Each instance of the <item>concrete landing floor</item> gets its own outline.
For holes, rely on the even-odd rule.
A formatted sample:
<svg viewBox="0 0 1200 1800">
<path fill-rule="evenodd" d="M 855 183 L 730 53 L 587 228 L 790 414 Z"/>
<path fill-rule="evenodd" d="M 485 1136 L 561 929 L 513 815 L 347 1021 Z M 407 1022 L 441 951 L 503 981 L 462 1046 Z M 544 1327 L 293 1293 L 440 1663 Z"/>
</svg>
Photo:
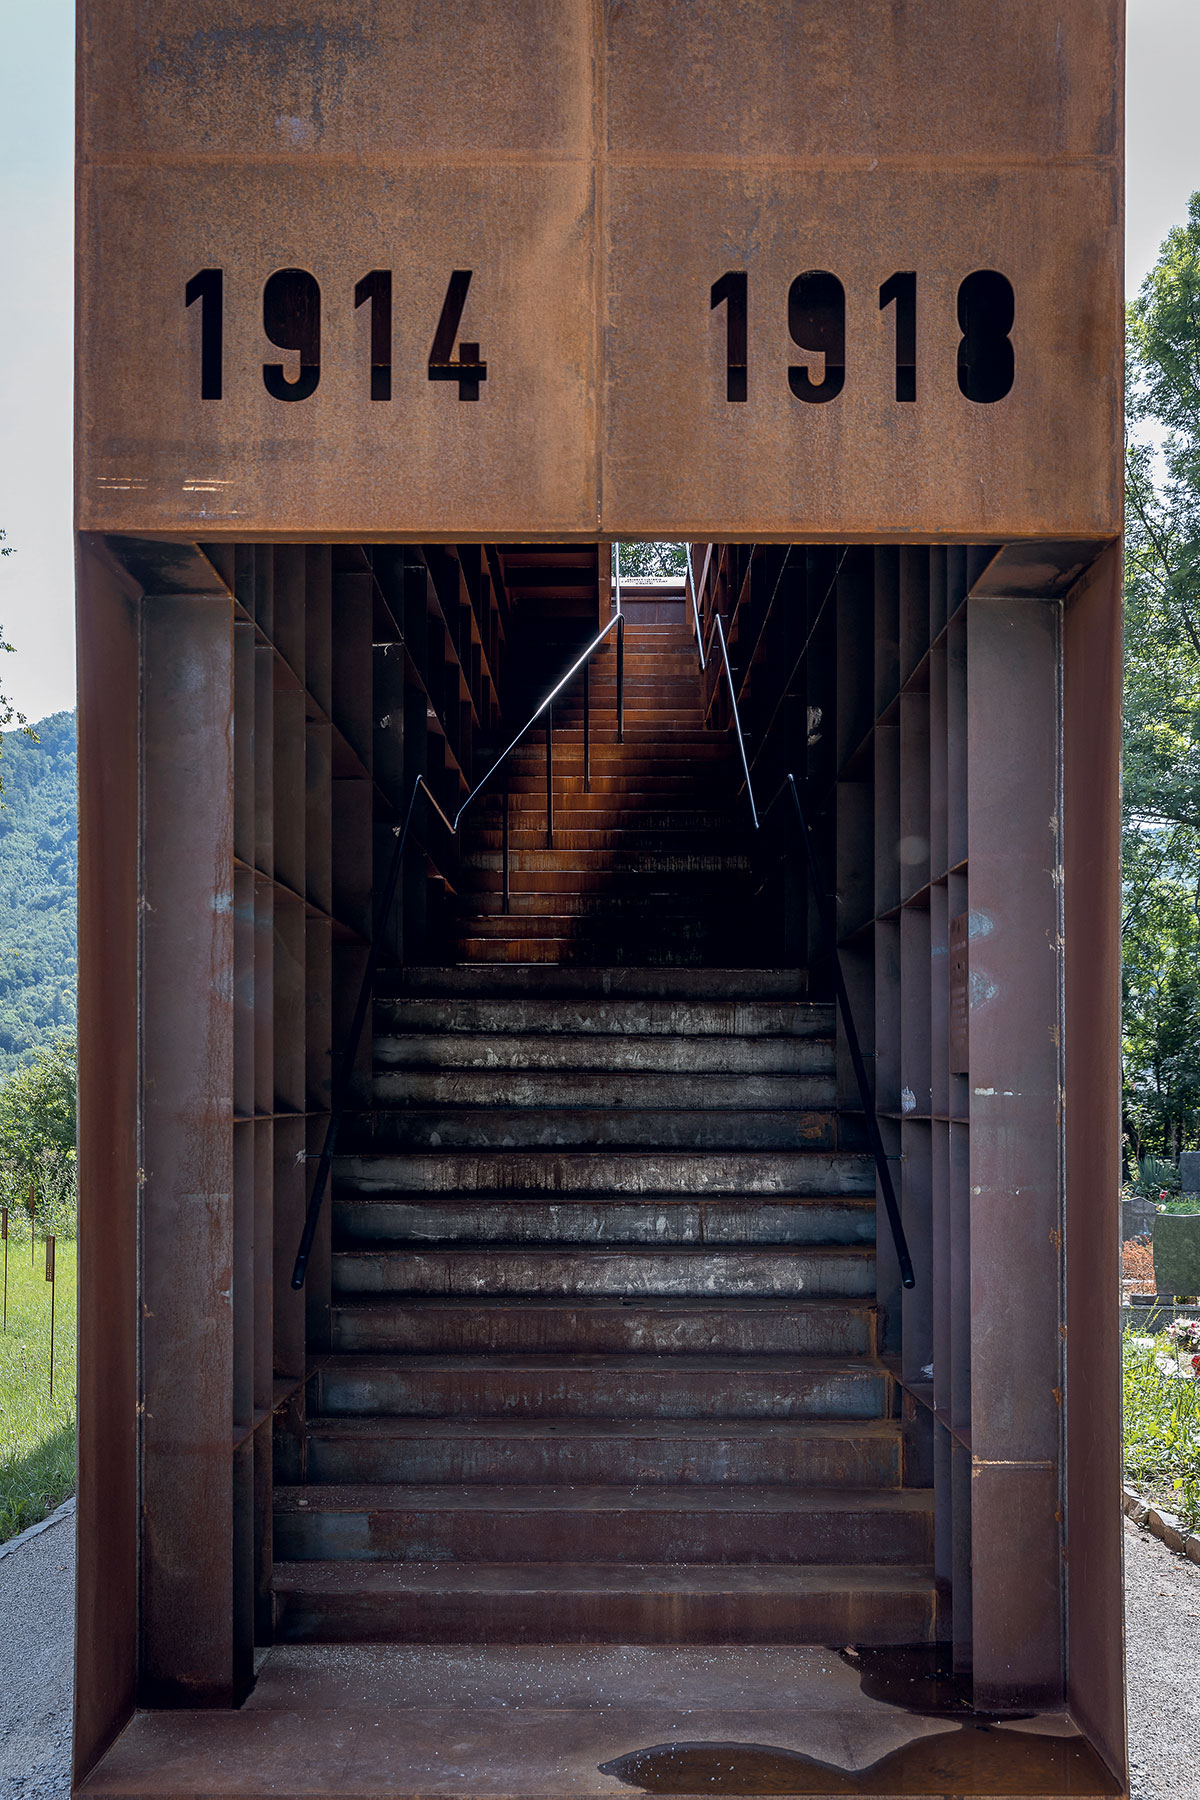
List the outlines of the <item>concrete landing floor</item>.
<svg viewBox="0 0 1200 1800">
<path fill-rule="evenodd" d="M 78 1793 L 90 1800 L 329 1796 L 347 1800 L 416 1795 L 467 1800 L 666 1794 L 1110 1795 L 1120 1791 L 1067 1718 L 1058 1714 L 1002 1722 L 912 1710 L 930 1699 L 925 1685 L 882 1680 L 851 1653 L 770 1647 L 302 1647 L 278 1647 L 263 1654 L 254 1693 L 237 1713 L 156 1712 L 138 1714 Z"/>
</svg>

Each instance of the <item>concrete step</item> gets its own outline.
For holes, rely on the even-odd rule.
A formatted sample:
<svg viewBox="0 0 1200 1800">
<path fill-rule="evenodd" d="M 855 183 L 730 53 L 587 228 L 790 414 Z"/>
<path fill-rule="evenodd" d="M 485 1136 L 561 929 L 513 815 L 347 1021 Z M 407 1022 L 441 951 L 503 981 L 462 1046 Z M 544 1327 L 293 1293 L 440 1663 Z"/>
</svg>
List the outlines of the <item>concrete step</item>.
<svg viewBox="0 0 1200 1800">
<path fill-rule="evenodd" d="M 688 1488 L 602 1487 L 344 1485 L 274 1488 L 274 1555 L 285 1561 L 334 1560 L 440 1563 L 778 1564 L 796 1566 L 830 1563 L 929 1566 L 933 1558 L 933 1505 L 929 1490 L 834 1491 L 726 1485 Z"/>
<path fill-rule="evenodd" d="M 393 1562 L 280 1562 L 275 1565 L 276 1640 L 286 1642 L 542 1642 L 880 1644 L 915 1644 L 935 1641 L 936 1608 L 933 1575 L 928 1568 L 864 1565 L 777 1566 L 743 1565 L 701 1566 L 600 1564 L 404 1564 Z"/>
<path fill-rule="evenodd" d="M 829 1247 L 813 1246 L 714 1249 L 698 1246 L 510 1246 L 465 1244 L 452 1247 L 340 1250 L 333 1254 L 333 1292 L 340 1297 L 355 1294 L 408 1294 L 512 1296 L 636 1296 L 874 1298 L 875 1286 L 874 1246 Z"/>
<path fill-rule="evenodd" d="M 895 1419 L 822 1420 L 516 1420 L 509 1418 L 453 1420 L 374 1418 L 309 1419 L 305 1443 L 309 1482 L 673 1486 L 744 1484 L 845 1490 L 899 1488 L 905 1471 L 901 1423 Z"/>
<path fill-rule="evenodd" d="M 773 1037 L 829 1039 L 833 1030 L 833 1007 L 787 998 L 726 998 L 705 993 L 712 970 L 561 971 L 548 994 L 524 971 L 483 973 L 472 966 L 468 978 L 472 987 L 487 986 L 487 993 L 417 994 L 376 1000 L 376 1026 L 392 1031 L 472 1032 L 499 1038 L 515 1033 L 592 1034 L 630 1036 L 709 1037 L 722 1040 Z M 669 991 L 691 976 L 698 992 L 675 994 Z M 589 985 L 588 976 L 604 978 Z"/>
<path fill-rule="evenodd" d="M 381 1108 L 420 1107 L 561 1109 L 565 1108 L 660 1109 L 780 1109 L 792 1107 L 808 1110 L 832 1108 L 837 1096 L 833 1073 L 716 1073 L 643 1071 L 627 1068 L 617 1070 L 523 1069 L 423 1069 L 401 1068 L 376 1070 L 372 1086 L 373 1101 Z"/>
<path fill-rule="evenodd" d="M 427 1110 L 416 1107 L 384 1111 L 377 1107 L 344 1129 L 347 1147 L 366 1152 L 418 1149 L 613 1148 L 811 1150 L 831 1151 L 837 1147 L 837 1115 L 832 1109 L 808 1111 L 793 1107 L 700 1110 L 689 1107 L 642 1108 L 628 1102 L 619 1108 L 602 1105 L 590 1110 L 578 1106 L 487 1105 Z"/>
<path fill-rule="evenodd" d="M 750 1356 L 558 1355 L 543 1357 L 514 1354 L 471 1356 L 400 1355 L 394 1353 L 357 1357 L 335 1355 L 324 1358 L 310 1384 L 310 1406 L 323 1416 L 492 1417 L 619 1419 L 884 1418 L 893 1412 L 893 1381 L 882 1365 L 862 1359 L 840 1364 L 830 1359 Z"/>
<path fill-rule="evenodd" d="M 426 1297 L 338 1299 L 331 1309 L 332 1350 L 345 1354 L 374 1352 L 598 1354 L 669 1353 L 769 1354 L 846 1357 L 874 1355 L 876 1344 L 874 1300 L 746 1299 L 603 1298 L 558 1300 L 493 1300 L 474 1295 L 467 1298 Z"/>
<path fill-rule="evenodd" d="M 408 1078 L 416 1070 L 499 1072 L 510 1071 L 542 1071 L 548 1074 L 589 1071 L 615 1076 L 703 1075 L 732 1079 L 775 1076 L 794 1082 L 800 1077 L 826 1076 L 833 1071 L 834 1049 L 832 1038 L 623 1034 L 584 1031 L 516 1032 L 499 1036 L 481 1032 L 431 1031 L 376 1036 L 372 1045 L 378 1081 L 387 1070 L 403 1071 Z"/>
<path fill-rule="evenodd" d="M 870 1197 L 794 1198 L 751 1196 L 708 1197 L 646 1196 L 625 1200 L 601 1196 L 575 1199 L 537 1195 L 452 1196 L 438 1199 L 369 1199 L 336 1191 L 333 1203 L 333 1222 L 338 1248 L 403 1241 L 405 1246 L 457 1243 L 628 1244 L 744 1246 L 873 1244 L 875 1240 L 875 1201 Z"/>
<path fill-rule="evenodd" d="M 339 1187 L 376 1197 L 405 1193 L 548 1193 L 625 1194 L 643 1199 L 658 1194 L 771 1194 L 787 1196 L 875 1195 L 874 1161 L 864 1153 L 803 1151 L 661 1151 L 551 1150 L 507 1147 L 487 1150 L 433 1150 L 396 1154 L 338 1156 L 334 1164 Z"/>
<path fill-rule="evenodd" d="M 733 1006 L 775 1000 L 808 1007 L 830 1032 L 833 1028 L 834 1006 L 806 1001 L 807 971 L 801 968 L 739 968 L 663 969 L 595 968 L 557 971 L 497 970 L 481 971 L 467 963 L 451 965 L 411 965 L 402 971 L 382 971 L 376 986 L 377 1006 L 424 997 L 521 998 L 541 1005 L 588 996 L 623 1005 L 648 999 L 675 1001 L 723 1001 Z M 758 1035 L 764 1027 L 757 1016 L 745 1029 Z M 673 1031 L 686 1028 L 672 1024 L 660 1028 Z M 488 1024 L 487 1030 L 516 1028 Z M 704 1030 L 728 1028 L 701 1026 Z"/>
</svg>

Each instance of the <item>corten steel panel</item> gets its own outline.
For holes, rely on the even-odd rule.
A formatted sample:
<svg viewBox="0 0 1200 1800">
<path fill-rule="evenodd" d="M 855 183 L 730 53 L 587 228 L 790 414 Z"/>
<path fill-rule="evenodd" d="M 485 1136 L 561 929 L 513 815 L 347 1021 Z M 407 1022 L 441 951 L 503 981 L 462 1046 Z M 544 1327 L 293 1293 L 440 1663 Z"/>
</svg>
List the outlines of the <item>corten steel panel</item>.
<svg viewBox="0 0 1200 1800">
<path fill-rule="evenodd" d="M 913 5 L 890 0 L 857 0 L 853 6 L 783 0 L 729 0 L 707 5 L 690 0 L 613 0 L 605 7 L 607 144 L 613 155 L 723 160 L 733 147 L 750 158 L 807 157 L 818 163 L 891 155 L 980 161 L 1117 155 L 1119 123 L 1110 103 L 1113 78 L 1123 53 L 1120 7 L 1088 0 L 1047 7 L 1042 0 L 1007 0 L 1003 9 L 935 0 Z"/>
<path fill-rule="evenodd" d="M 218 158 L 197 168 L 170 162 L 103 163 L 87 171 L 83 302 L 86 322 L 79 402 L 81 518 L 106 531 L 134 518 L 139 531 L 187 528 L 195 535 L 341 537 L 499 537 L 519 519 L 541 536 L 596 532 L 591 170 L 582 162 L 391 168 L 316 157 L 282 167 Z M 321 375 L 311 399 L 283 403 L 265 391 L 263 364 L 299 361 L 270 343 L 262 331 L 262 286 L 274 270 L 307 269 L 321 286 Z M 459 334 L 479 343 L 489 372 L 478 403 L 460 402 L 454 383 L 429 381 L 426 361 L 451 274 L 457 267 L 474 270 Z M 183 306 L 185 285 L 198 269 L 224 269 L 224 395 L 204 401 L 199 392 L 199 305 Z M 355 281 L 377 267 L 393 270 L 394 333 L 391 402 L 370 400 L 368 307 L 354 307 Z"/>
<path fill-rule="evenodd" d="M 233 1536 L 232 1101 L 233 1079 L 233 632 L 229 597 L 149 596 L 143 601 L 141 1054 L 144 1085 L 141 1259 L 142 1457 L 141 1699 L 148 1704 L 229 1704 L 234 1696 L 232 1540 Z"/>
<path fill-rule="evenodd" d="M 1090 163 L 1054 167 L 1051 179 L 1029 165 L 898 169 L 884 156 L 878 169 L 747 163 L 734 167 L 616 166 L 604 178 L 608 308 L 603 353 L 603 519 L 607 530 L 652 536 L 674 520 L 685 534 L 703 537 L 714 519 L 732 536 L 855 539 L 1112 535 L 1120 518 L 1114 446 L 1119 440 L 1120 234 L 1111 171 Z M 1016 290 L 1012 393 L 994 404 L 973 403 L 958 390 L 956 295 L 963 278 L 980 267 L 1002 271 Z M 789 388 L 788 367 L 809 363 L 820 380 L 823 359 L 807 357 L 788 337 L 788 290 L 794 276 L 814 267 L 836 273 L 846 293 L 846 370 L 844 391 L 827 403 L 804 402 Z M 710 284 L 731 267 L 748 270 L 748 401 L 730 404 L 725 397 L 725 309 L 709 309 Z M 894 307 L 881 312 L 878 291 L 896 269 L 917 272 L 917 400 L 896 402 Z"/>
<path fill-rule="evenodd" d="M 1065 1119 L 1067 1288 L 1067 1414 L 1066 1457 L 1069 1698 L 1075 1717 L 1119 1772 L 1125 1767 L 1122 1635 L 1122 1520 L 1112 1500 L 1120 1480 L 1120 1341 L 1113 1272 L 1119 1255 L 1120 787 L 1122 561 L 1116 546 L 1102 557 L 1069 597 L 1064 610 Z"/>
<path fill-rule="evenodd" d="M 413 154 L 439 167 L 459 157 L 569 156 L 580 151 L 593 127 L 593 0 L 373 0 L 315 0 L 287 11 L 271 0 L 143 0 L 107 0 L 83 9 L 80 45 L 86 73 L 80 118 L 94 152 L 194 155 L 227 152 L 290 164 L 303 155 L 338 155 L 350 162 L 373 152 Z"/>
<path fill-rule="evenodd" d="M 139 590 L 102 545 L 85 541 L 80 545 L 78 637 L 79 881 L 79 1221 L 77 1682 L 74 1739 L 75 1769 L 82 1774 L 93 1764 L 132 1709 L 136 1682 L 138 1573 L 137 1406 L 138 1077 L 137 1010 L 139 772 L 138 751 Z"/>
<path fill-rule="evenodd" d="M 433 7 L 416 0 L 367 9 L 327 0 L 299 23 L 258 0 L 231 15 L 214 3 L 90 2 L 81 24 L 79 506 L 83 526 L 202 535 L 474 539 L 627 534 L 796 539 L 1110 537 L 1119 526 L 1117 467 L 1120 201 L 1120 0 L 1016 1 L 1006 8 L 955 0 L 899 9 L 887 0 L 767 0 L 740 6 L 545 0 Z M 788 285 L 807 268 L 829 268 L 847 290 L 848 357 L 845 390 L 827 405 L 808 405 L 789 391 Z M 1015 386 L 993 406 L 966 400 L 957 389 L 957 284 L 978 268 L 996 267 L 1015 287 Z M 291 404 L 266 394 L 261 367 L 282 360 L 261 326 L 262 283 L 285 266 L 312 271 L 322 288 L 321 380 L 311 397 Z M 426 376 L 434 328 L 452 269 L 474 272 L 458 339 L 478 343 L 489 368 L 476 403 Z M 367 307 L 354 309 L 354 283 L 376 267 L 393 271 L 392 399 L 369 399 Z M 199 399 L 200 301 L 185 309 L 184 283 L 206 267 L 225 271 L 223 398 Z M 749 277 L 749 400 L 725 398 L 725 308 L 710 308 L 711 284 L 730 268 Z M 917 401 L 895 400 L 895 308 L 879 311 L 879 284 L 908 269 L 917 275 Z"/>
<path fill-rule="evenodd" d="M 969 1031 L 971 1395 L 974 1669 L 978 1693 L 1017 1704 L 1061 1692 L 1063 1670 L 1060 1535 L 1054 1518 L 1058 1491 L 1062 1400 L 1061 1289 L 1062 1272 L 1060 1052 L 1061 1041 L 1059 608 L 1045 601 L 971 598 L 968 602 L 968 888 L 970 919 Z M 1040 1594 L 1036 1607 L 1013 1574 L 1013 1543 L 1033 1561 L 1028 1587 Z M 1003 1528 L 1004 1555 L 992 1539 L 1010 1504 L 1019 1529 Z"/>
</svg>

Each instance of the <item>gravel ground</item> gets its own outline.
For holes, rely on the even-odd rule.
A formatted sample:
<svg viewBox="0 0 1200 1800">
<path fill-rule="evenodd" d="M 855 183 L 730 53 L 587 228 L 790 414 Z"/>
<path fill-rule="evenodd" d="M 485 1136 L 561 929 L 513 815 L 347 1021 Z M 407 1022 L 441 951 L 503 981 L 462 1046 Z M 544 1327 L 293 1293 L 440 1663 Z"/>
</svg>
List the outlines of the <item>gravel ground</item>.
<svg viewBox="0 0 1200 1800">
<path fill-rule="evenodd" d="M 1132 1800 L 1200 1800 L 1200 1689 L 1195 1674 L 1200 1665 L 1200 1566 L 1177 1554 L 1126 1518 L 1125 1529 L 1127 1684 Z"/>
<path fill-rule="evenodd" d="M 73 1597 L 75 1558 L 75 1522 L 73 1509 L 0 1559 L 0 1626 L 3 1661 L 0 1679 L 0 1800 L 55 1800 L 69 1795 L 72 1680 Z"/>
<path fill-rule="evenodd" d="M 72 1598 L 74 1567 L 74 1518 L 69 1514 L 0 1559 L 0 1624 L 3 1630 L 3 1674 L 0 1678 L 0 1800 L 68 1800 L 69 1788 Z M 1127 1650 L 1132 1800 L 1200 1800 L 1200 1689 L 1194 1672 L 1200 1667 L 1200 1567 L 1175 1554 L 1141 1528 L 1125 1520 Z"/>
</svg>

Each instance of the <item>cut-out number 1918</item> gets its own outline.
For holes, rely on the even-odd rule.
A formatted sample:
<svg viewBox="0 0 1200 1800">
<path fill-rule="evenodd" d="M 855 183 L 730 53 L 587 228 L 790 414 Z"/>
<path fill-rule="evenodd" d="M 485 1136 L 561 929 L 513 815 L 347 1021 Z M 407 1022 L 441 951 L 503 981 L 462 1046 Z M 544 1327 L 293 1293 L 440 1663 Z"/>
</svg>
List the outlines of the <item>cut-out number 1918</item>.
<svg viewBox="0 0 1200 1800">
<path fill-rule="evenodd" d="M 1013 386 L 1015 367 L 1011 332 L 1015 317 L 1015 299 L 1011 282 L 997 271 L 983 269 L 967 275 L 958 288 L 956 307 L 961 336 L 957 357 L 957 382 L 964 397 L 977 404 L 992 404 L 1004 398 Z M 790 366 L 786 374 L 794 397 L 813 404 L 833 401 L 844 388 L 847 363 L 845 290 L 837 276 L 825 270 L 811 270 L 797 276 L 787 292 L 788 335 L 800 349 L 822 358 L 821 379 L 815 381 L 808 364 Z M 710 309 L 726 306 L 726 399 L 744 403 L 749 397 L 748 319 L 750 282 L 746 270 L 729 270 L 711 285 Z M 894 307 L 895 401 L 909 404 L 917 400 L 917 274 L 913 271 L 896 271 L 879 287 L 879 310 Z"/>
</svg>

